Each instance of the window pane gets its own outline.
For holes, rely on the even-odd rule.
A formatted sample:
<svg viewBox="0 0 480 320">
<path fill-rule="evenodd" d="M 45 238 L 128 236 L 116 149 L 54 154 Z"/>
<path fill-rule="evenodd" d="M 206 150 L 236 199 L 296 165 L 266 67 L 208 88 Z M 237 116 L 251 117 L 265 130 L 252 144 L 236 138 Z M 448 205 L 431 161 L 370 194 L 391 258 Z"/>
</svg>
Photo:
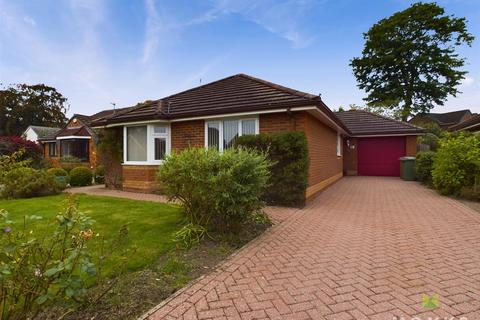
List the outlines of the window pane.
<svg viewBox="0 0 480 320">
<path fill-rule="evenodd" d="M 219 134 L 219 123 L 217 122 L 207 123 L 208 133 L 208 147 L 210 147 L 214 148 L 218 150 L 219 148 L 219 141 L 220 137 Z"/>
<path fill-rule="evenodd" d="M 127 161 L 147 161 L 147 126 L 139 126 L 137 127 L 127 127 Z"/>
<path fill-rule="evenodd" d="M 165 158 L 166 152 L 166 139 L 164 138 L 155 138 L 154 141 L 154 145 L 155 151 L 154 149 L 155 160 L 162 160 Z"/>
<path fill-rule="evenodd" d="M 166 134 L 167 132 L 167 127 L 164 125 L 157 125 L 155 126 L 154 127 L 154 134 Z"/>
<path fill-rule="evenodd" d="M 224 149 L 231 147 L 237 138 L 239 133 L 238 130 L 238 120 L 226 120 L 228 121 L 224 121 L 223 134 L 224 145 Z"/>
<path fill-rule="evenodd" d="M 242 123 L 242 135 L 254 135 L 256 132 L 255 128 L 256 122 L 255 120 L 243 120 Z"/>
</svg>

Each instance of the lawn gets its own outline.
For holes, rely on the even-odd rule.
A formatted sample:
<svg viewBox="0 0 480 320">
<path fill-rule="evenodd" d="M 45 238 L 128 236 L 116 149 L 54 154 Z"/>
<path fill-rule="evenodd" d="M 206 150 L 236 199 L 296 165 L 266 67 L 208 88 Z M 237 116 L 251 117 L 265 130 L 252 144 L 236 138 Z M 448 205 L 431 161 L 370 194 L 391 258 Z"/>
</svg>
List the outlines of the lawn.
<svg viewBox="0 0 480 320">
<path fill-rule="evenodd" d="M 106 266 L 102 269 L 102 273 L 109 277 L 90 287 L 87 302 L 63 318 L 68 320 L 99 319 L 135 319 L 183 286 L 189 281 L 213 270 L 218 263 L 268 228 L 268 224 L 251 223 L 239 232 L 228 237 L 213 234 L 199 244 L 188 250 L 177 248 L 172 236 L 183 225 L 179 206 L 109 197 L 82 195 L 78 195 L 79 210 L 95 220 L 93 231 L 110 240 L 114 239 L 121 228 L 127 224 L 129 228 L 129 240 L 119 249 L 119 254 L 111 256 Z M 38 233 L 45 234 L 54 227 L 52 222 L 57 213 L 61 211 L 68 195 L 62 195 L 14 200 L 0 200 L 0 209 L 8 210 L 11 219 L 15 222 L 14 228 L 23 226 L 23 217 L 27 215 L 37 215 L 43 217 L 33 229 Z M 56 319 L 62 317 L 66 310 L 59 306 L 54 306 L 41 314 L 40 318 Z M 126 265 L 123 253 L 125 249 L 134 250 L 129 252 Z M 91 248 L 95 255 L 99 248 Z M 102 299 L 96 299 L 101 293 Z"/>
<path fill-rule="evenodd" d="M 175 245 L 172 240 L 172 234 L 181 227 L 180 220 L 179 207 L 155 202 L 140 201 L 108 197 L 82 195 L 78 195 L 79 210 L 95 220 L 93 231 L 100 234 L 108 242 L 115 238 L 122 226 L 128 225 L 128 239 L 109 259 L 103 271 L 110 276 L 115 274 L 118 266 L 124 265 L 124 260 L 120 261 L 122 252 L 127 248 L 133 251 L 128 255 L 127 270 L 132 271 L 144 268 L 152 264 L 164 253 L 172 249 Z M 50 223 L 57 213 L 62 210 L 62 205 L 69 195 L 60 195 L 18 200 L 0 200 L 0 208 L 8 211 L 14 222 L 23 223 L 24 215 L 37 215 L 44 218 L 37 222 L 38 226 L 35 232 L 46 233 L 51 227 Z"/>
</svg>

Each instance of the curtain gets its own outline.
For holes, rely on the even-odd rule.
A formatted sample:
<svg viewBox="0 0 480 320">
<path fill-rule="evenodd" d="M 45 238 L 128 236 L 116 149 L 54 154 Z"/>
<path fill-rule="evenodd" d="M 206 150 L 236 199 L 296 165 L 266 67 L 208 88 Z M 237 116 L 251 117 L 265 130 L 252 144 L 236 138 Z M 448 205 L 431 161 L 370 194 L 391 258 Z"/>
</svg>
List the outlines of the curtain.
<svg viewBox="0 0 480 320">
<path fill-rule="evenodd" d="M 217 149 L 215 150 L 219 150 L 219 145 L 220 147 L 219 141 L 220 137 L 219 132 L 219 123 L 217 122 L 211 122 L 213 123 L 208 123 L 207 127 L 208 131 L 208 147 L 211 147 Z"/>
<path fill-rule="evenodd" d="M 147 161 L 147 126 L 137 126 L 135 127 L 127 127 L 127 161 Z"/>
<path fill-rule="evenodd" d="M 239 129 L 239 125 L 238 120 L 227 120 L 225 121 L 224 122 L 223 131 L 224 149 L 231 147 L 237 138 L 239 134 L 238 129 Z"/>
</svg>

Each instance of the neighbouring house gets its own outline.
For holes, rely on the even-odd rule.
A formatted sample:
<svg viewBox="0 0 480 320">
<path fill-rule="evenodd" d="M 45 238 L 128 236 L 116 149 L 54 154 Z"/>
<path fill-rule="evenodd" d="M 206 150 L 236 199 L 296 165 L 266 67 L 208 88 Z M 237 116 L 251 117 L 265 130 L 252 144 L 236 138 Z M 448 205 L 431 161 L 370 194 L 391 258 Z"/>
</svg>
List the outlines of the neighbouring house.
<svg viewBox="0 0 480 320">
<path fill-rule="evenodd" d="M 98 165 L 97 158 L 96 146 L 98 138 L 97 135 L 90 125 L 93 120 L 105 117 L 122 111 L 124 109 L 111 109 L 102 111 L 90 116 L 79 114 L 74 114 L 63 128 L 54 131 L 38 139 L 43 147 L 45 158 L 50 160 L 54 166 L 70 165 L 82 165 L 94 168 Z"/>
<path fill-rule="evenodd" d="M 399 158 L 405 156 L 415 156 L 417 151 L 417 136 L 423 134 L 423 130 L 416 126 L 405 122 L 395 120 L 362 110 L 350 110 L 335 113 L 338 118 L 344 123 L 349 130 L 349 136 L 344 139 L 344 156 L 343 158 L 344 174 L 349 175 L 380 176 L 400 176 L 400 171 Z"/>
<path fill-rule="evenodd" d="M 30 141 L 36 142 L 40 139 L 42 139 L 47 136 L 57 133 L 60 129 L 60 128 L 51 127 L 39 126 L 30 125 L 24 132 L 22 135 L 23 138 Z"/>
<path fill-rule="evenodd" d="M 165 157 L 174 150 L 178 151 L 188 147 L 207 147 L 216 148 L 221 151 L 230 147 L 238 136 L 250 134 L 296 131 L 303 131 L 307 137 L 310 160 L 307 194 L 307 199 L 342 177 L 345 171 L 349 174 L 399 175 L 399 156 L 416 154 L 416 136 L 422 134 L 424 130 L 411 125 L 361 112 L 344 112 L 352 117 L 335 114 L 328 108 L 318 95 L 308 94 L 243 74 L 238 74 L 182 92 L 96 119 L 90 125 L 95 128 L 108 128 L 121 131 L 123 138 L 123 161 L 121 165 L 123 189 L 147 192 L 152 191 L 157 187 L 156 172 Z M 384 168 L 380 170 L 357 170 L 358 164 L 369 166 L 375 165 Z M 348 157 L 355 157 L 355 166 L 348 167 L 343 153 L 348 153 Z M 365 117 L 372 117 L 373 122 L 365 122 Z M 365 126 L 365 135 L 358 128 Z M 350 151 L 356 148 L 360 154 Z"/>
<path fill-rule="evenodd" d="M 474 115 L 466 120 L 455 125 L 448 127 L 448 131 L 454 132 L 463 131 L 467 131 L 472 132 L 476 134 L 480 134 L 480 114 L 474 114 Z"/>
<path fill-rule="evenodd" d="M 428 123 L 434 123 L 438 125 L 442 129 L 446 130 L 450 127 L 458 124 L 472 117 L 472 112 L 469 109 L 461 110 L 451 112 L 443 113 L 428 113 L 418 114 L 408 121 L 415 125 L 421 126 Z"/>
</svg>

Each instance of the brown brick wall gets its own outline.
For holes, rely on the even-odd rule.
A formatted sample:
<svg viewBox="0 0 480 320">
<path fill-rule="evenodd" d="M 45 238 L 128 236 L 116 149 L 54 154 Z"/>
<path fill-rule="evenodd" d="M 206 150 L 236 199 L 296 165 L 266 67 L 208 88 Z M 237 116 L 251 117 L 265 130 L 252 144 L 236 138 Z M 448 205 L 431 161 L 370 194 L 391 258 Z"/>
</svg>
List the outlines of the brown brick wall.
<svg viewBox="0 0 480 320">
<path fill-rule="evenodd" d="M 345 138 L 343 142 L 343 157 L 344 175 L 358 175 L 358 159 L 357 155 L 358 149 L 358 142 L 357 138 Z M 347 141 L 349 142 L 347 145 Z"/>
<path fill-rule="evenodd" d="M 292 131 L 304 131 L 305 127 L 306 117 L 306 112 L 294 112 L 290 114 L 284 113 L 261 114 L 259 117 L 259 129 L 260 133 L 270 133 Z"/>
<path fill-rule="evenodd" d="M 409 156 L 416 156 L 417 150 L 417 136 L 406 136 L 406 155 Z"/>
<path fill-rule="evenodd" d="M 309 180 L 309 186 L 311 187 L 324 181 L 343 172 L 343 161 L 341 156 L 337 156 L 337 132 L 324 124 L 319 120 L 307 113 L 306 122 L 306 133 L 308 144 L 310 157 Z"/>
<path fill-rule="evenodd" d="M 171 123 L 171 140 L 172 150 L 179 151 L 189 147 L 204 147 L 205 126 L 204 120 L 194 120 L 196 121 L 175 122 Z"/>
<path fill-rule="evenodd" d="M 160 188 L 159 184 L 156 179 L 156 175 L 158 170 L 158 165 L 123 165 L 122 173 L 123 179 L 123 189 L 135 191 L 146 192 L 158 191 Z"/>
</svg>

